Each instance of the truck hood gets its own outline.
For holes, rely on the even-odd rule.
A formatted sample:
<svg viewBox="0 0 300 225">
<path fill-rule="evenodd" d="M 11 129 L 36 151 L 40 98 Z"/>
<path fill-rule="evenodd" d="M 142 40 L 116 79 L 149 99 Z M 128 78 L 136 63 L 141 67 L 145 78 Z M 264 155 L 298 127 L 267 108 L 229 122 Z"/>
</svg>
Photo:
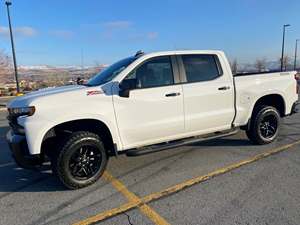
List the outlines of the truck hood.
<svg viewBox="0 0 300 225">
<path fill-rule="evenodd" d="M 29 93 L 23 96 L 18 97 L 8 103 L 7 106 L 8 108 L 12 108 L 28 106 L 30 105 L 30 103 L 38 98 L 45 97 L 62 93 L 71 92 L 80 90 L 88 88 L 86 86 L 78 85 L 71 85 L 69 86 L 64 86 L 60 87 L 48 88 L 40 89 L 40 90 Z"/>
</svg>

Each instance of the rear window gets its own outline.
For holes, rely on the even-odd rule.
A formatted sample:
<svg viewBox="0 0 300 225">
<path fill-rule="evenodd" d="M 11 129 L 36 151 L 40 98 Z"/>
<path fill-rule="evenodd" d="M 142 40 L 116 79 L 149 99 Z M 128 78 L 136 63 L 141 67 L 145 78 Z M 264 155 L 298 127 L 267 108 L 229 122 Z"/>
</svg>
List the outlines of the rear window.
<svg viewBox="0 0 300 225">
<path fill-rule="evenodd" d="M 187 82 L 196 82 L 207 81 L 212 80 L 222 75 L 222 73 L 220 65 L 218 59 L 216 55 L 183 55 L 182 58 L 186 74 Z"/>
</svg>

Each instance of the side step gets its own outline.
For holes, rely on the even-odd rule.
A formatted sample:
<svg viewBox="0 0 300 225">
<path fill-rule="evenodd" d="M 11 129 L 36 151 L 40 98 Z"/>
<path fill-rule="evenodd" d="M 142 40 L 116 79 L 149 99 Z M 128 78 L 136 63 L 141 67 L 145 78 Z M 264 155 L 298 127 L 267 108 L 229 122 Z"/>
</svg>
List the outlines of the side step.
<svg viewBox="0 0 300 225">
<path fill-rule="evenodd" d="M 161 144 L 154 145 L 147 147 L 132 149 L 130 149 L 125 152 L 126 156 L 132 157 L 144 155 L 157 152 L 166 150 L 190 144 L 202 142 L 224 137 L 229 136 L 236 134 L 239 130 L 240 129 L 234 129 L 226 132 L 217 132 L 209 135 L 203 136 L 198 136 L 190 138 L 187 138 L 176 141 L 163 143 Z"/>
</svg>

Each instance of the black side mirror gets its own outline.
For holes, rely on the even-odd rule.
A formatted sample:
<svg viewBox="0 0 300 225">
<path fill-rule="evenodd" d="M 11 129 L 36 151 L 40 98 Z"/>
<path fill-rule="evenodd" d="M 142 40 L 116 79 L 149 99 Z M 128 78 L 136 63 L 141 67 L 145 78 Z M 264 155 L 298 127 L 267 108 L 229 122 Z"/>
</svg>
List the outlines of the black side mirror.
<svg viewBox="0 0 300 225">
<path fill-rule="evenodd" d="M 122 97 L 127 97 L 128 99 L 130 92 L 130 90 L 132 90 L 136 88 L 136 84 L 137 80 L 135 79 L 126 79 L 122 81 L 119 85 L 120 90 L 119 92 L 119 96 Z"/>
</svg>

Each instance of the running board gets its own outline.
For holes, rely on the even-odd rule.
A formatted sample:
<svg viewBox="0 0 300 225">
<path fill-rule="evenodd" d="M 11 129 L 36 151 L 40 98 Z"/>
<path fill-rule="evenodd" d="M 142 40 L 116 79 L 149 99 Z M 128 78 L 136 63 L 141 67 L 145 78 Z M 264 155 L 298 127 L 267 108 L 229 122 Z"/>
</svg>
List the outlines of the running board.
<svg viewBox="0 0 300 225">
<path fill-rule="evenodd" d="M 198 136 L 190 138 L 186 138 L 178 141 L 174 141 L 167 143 L 159 144 L 141 148 L 131 149 L 125 151 L 126 156 L 131 157 L 139 156 L 148 154 L 162 151 L 190 144 L 202 142 L 224 137 L 229 136 L 236 134 L 239 130 L 240 129 L 234 129 L 227 132 L 216 132 L 212 134 L 209 136 Z"/>
</svg>

